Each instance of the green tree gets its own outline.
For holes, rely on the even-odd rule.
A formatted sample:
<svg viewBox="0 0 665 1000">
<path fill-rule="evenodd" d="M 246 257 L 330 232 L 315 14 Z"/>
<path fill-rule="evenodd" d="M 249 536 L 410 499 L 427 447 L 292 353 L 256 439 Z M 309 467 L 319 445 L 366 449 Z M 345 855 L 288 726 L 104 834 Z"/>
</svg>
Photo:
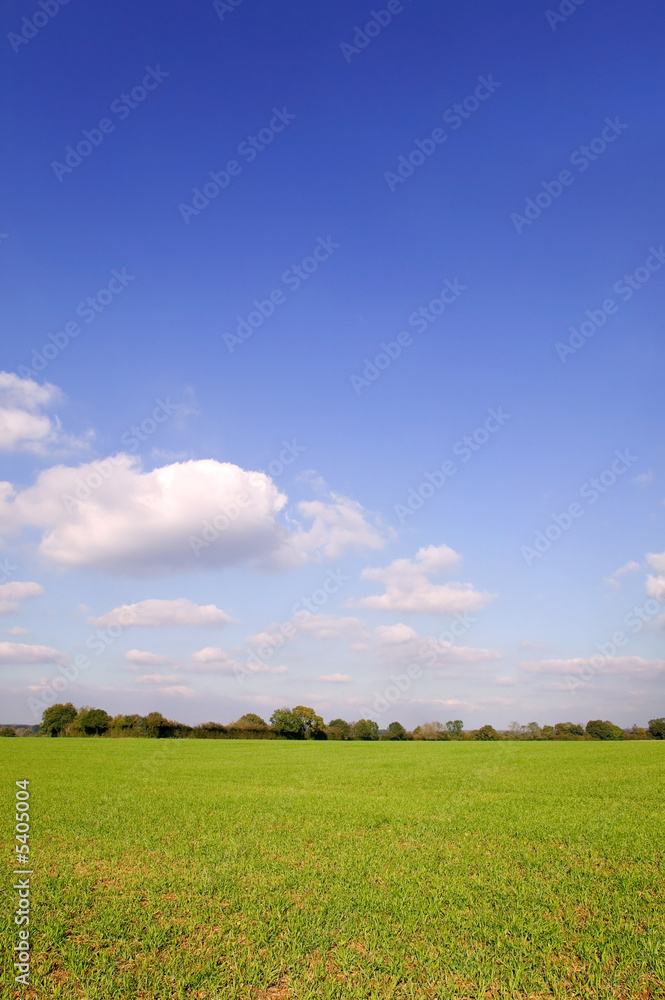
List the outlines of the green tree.
<svg viewBox="0 0 665 1000">
<path fill-rule="evenodd" d="M 555 728 L 549 725 L 546 725 L 542 728 L 541 739 L 546 740 L 553 740 L 555 737 Z"/>
<path fill-rule="evenodd" d="M 554 728 L 556 737 L 562 739 L 584 736 L 584 729 L 581 725 L 570 722 L 557 722 Z"/>
<path fill-rule="evenodd" d="M 2 726 L 0 729 L 0 737 L 16 737 L 16 733 L 14 728 L 10 726 Z"/>
<path fill-rule="evenodd" d="M 352 738 L 351 733 L 351 727 L 349 723 L 342 719 L 334 719 L 329 722 L 327 729 L 328 738 L 335 740 L 349 740 Z"/>
<path fill-rule="evenodd" d="M 304 735 L 306 739 L 326 739 L 325 728 L 322 717 L 318 716 L 311 707 L 299 705 L 292 710 L 302 721 Z"/>
<path fill-rule="evenodd" d="M 371 720 L 361 719 L 354 723 L 352 727 L 353 739 L 367 741 L 379 739 L 378 726 L 376 722 Z"/>
<path fill-rule="evenodd" d="M 247 728 L 256 729 L 267 728 L 266 722 L 258 715 L 250 712 L 243 715 L 234 723 L 232 725 L 237 728 Z"/>
<path fill-rule="evenodd" d="M 82 708 L 77 715 L 75 722 L 78 729 L 82 730 L 86 736 L 101 735 L 108 730 L 111 722 L 111 718 L 103 709 L 87 708 Z"/>
<path fill-rule="evenodd" d="M 456 720 L 450 721 L 450 720 L 446 722 L 446 729 L 451 738 L 460 739 L 463 733 L 463 720 Z"/>
<path fill-rule="evenodd" d="M 388 733 L 392 734 L 396 739 L 401 740 L 406 740 L 406 731 L 404 727 L 398 722 L 393 722 L 388 725 L 387 729 Z"/>
<path fill-rule="evenodd" d="M 665 739 L 665 718 L 655 719 L 649 720 L 648 727 L 648 732 L 652 738 L 661 740 Z"/>
<path fill-rule="evenodd" d="M 276 732 L 283 737 L 290 739 L 299 739 L 304 738 L 304 727 L 302 718 L 289 708 L 284 707 L 280 709 L 276 709 L 270 718 L 270 722 Z"/>
<path fill-rule="evenodd" d="M 493 741 L 500 740 L 501 738 L 491 725 L 485 725 L 476 732 L 475 740 L 482 741 Z"/>
<path fill-rule="evenodd" d="M 597 720 L 591 720 L 587 723 L 586 730 L 587 734 L 598 740 L 623 740 L 625 735 L 623 730 L 609 721 Z"/>
<path fill-rule="evenodd" d="M 41 724 L 41 730 L 52 737 L 61 736 L 67 727 L 73 722 L 76 717 L 77 713 L 76 709 L 72 703 L 59 703 L 51 706 L 44 711 Z"/>
</svg>

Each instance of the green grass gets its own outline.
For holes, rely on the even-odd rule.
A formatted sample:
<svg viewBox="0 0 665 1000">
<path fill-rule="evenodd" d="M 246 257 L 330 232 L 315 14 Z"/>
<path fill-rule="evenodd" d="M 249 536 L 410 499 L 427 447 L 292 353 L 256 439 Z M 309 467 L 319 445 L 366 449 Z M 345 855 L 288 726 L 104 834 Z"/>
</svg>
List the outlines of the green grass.
<svg viewBox="0 0 665 1000">
<path fill-rule="evenodd" d="M 27 776 L 32 781 L 35 956 L 32 987 L 17 989 L 12 982 L 10 950 L 16 939 L 10 874 L 3 881 L 3 997 L 110 998 L 209 998 L 327 1000 L 331 998 L 553 998 L 665 998 L 665 906 L 662 865 L 665 836 L 665 743 L 309 743 L 233 741 L 6 739 L 0 741 L 3 798 L 2 831 L 11 871 L 14 781 Z"/>
</svg>

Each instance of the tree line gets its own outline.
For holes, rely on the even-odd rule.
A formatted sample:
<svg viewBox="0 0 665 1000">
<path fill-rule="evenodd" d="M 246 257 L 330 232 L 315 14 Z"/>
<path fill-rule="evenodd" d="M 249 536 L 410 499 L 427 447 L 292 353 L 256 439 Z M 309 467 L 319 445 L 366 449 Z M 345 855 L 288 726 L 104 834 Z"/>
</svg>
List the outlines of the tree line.
<svg viewBox="0 0 665 1000">
<path fill-rule="evenodd" d="M 228 725 L 211 721 L 193 726 L 166 719 L 160 712 L 152 712 L 145 716 L 136 714 L 111 716 L 103 709 L 84 706 L 78 709 L 71 702 L 55 704 L 44 710 L 40 727 L 0 726 L 0 736 L 89 737 L 122 738 L 260 739 L 322 740 L 347 741 L 435 740 L 440 741 L 463 740 L 489 741 L 514 740 L 553 740 L 564 741 L 665 739 L 665 718 L 651 719 L 646 728 L 635 725 L 629 729 L 624 729 L 607 720 L 591 720 L 584 726 L 578 723 L 564 722 L 541 726 L 534 721 L 524 725 L 514 722 L 504 732 L 486 724 L 478 729 L 465 730 L 462 720 L 450 720 L 444 724 L 438 721 L 426 722 L 411 731 L 395 720 L 382 730 L 375 720 L 361 719 L 351 723 L 338 717 L 327 723 L 310 707 L 300 705 L 275 709 L 268 723 L 256 713 L 247 713 Z"/>
</svg>

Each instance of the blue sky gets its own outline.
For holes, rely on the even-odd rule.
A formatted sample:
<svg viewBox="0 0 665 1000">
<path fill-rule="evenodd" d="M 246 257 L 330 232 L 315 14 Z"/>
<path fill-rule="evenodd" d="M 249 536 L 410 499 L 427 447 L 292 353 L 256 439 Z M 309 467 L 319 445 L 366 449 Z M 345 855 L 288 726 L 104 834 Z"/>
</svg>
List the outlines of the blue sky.
<svg viewBox="0 0 665 1000">
<path fill-rule="evenodd" d="M 206 2 L 187 8 L 168 2 L 98 8 L 14 0 L 4 13 L 3 81 L 11 93 L 3 122 L 12 147 L 3 160 L 2 258 L 4 354 L 0 379 L 0 445 L 3 459 L 0 671 L 5 721 L 32 722 L 54 698 L 124 712 L 156 710 L 191 723 L 305 702 L 328 718 L 372 716 L 381 724 L 459 718 L 469 725 L 610 718 L 626 726 L 663 714 L 665 568 L 662 418 L 662 305 L 665 229 L 662 189 L 662 13 L 656 4 L 477 2 L 453 9 L 424 0 L 314 5 Z"/>
</svg>

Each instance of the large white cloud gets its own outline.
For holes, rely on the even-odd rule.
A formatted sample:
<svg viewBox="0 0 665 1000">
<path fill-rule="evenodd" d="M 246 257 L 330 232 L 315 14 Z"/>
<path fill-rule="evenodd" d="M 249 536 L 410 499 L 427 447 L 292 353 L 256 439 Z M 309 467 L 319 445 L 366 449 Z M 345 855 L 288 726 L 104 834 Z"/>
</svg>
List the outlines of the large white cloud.
<svg viewBox="0 0 665 1000">
<path fill-rule="evenodd" d="M 0 642 L 0 665 L 15 666 L 42 663 L 52 663 L 65 666 L 68 662 L 68 656 L 59 650 L 43 645 L 34 645 L 10 642 Z"/>
<path fill-rule="evenodd" d="M 45 454 L 54 447 L 81 447 L 86 440 L 77 441 L 63 433 L 57 416 L 52 418 L 44 412 L 62 400 L 62 394 L 56 386 L 48 383 L 41 385 L 29 378 L 25 379 L 13 373 L 0 370 L 0 451 L 26 451 L 38 454 Z"/>
<path fill-rule="evenodd" d="M 227 613 L 213 604 L 200 606 L 185 598 L 173 599 L 175 600 L 148 599 L 132 605 L 121 605 L 99 617 L 89 619 L 91 624 L 106 626 L 113 625 L 154 627 L 177 626 L 217 627 L 231 624 L 235 620 Z"/>
<path fill-rule="evenodd" d="M 478 592 L 472 584 L 455 582 L 444 584 L 433 584 L 430 578 L 452 570 L 458 565 L 461 557 L 446 545 L 420 548 L 414 559 L 403 558 L 393 561 L 388 567 L 364 569 L 362 578 L 385 584 L 385 593 L 364 598 L 354 602 L 358 606 L 374 610 L 421 613 L 446 614 L 462 613 L 478 610 L 493 599 L 494 595 Z"/>
<path fill-rule="evenodd" d="M 121 454 L 112 458 L 75 467 L 57 465 L 41 473 L 34 485 L 18 493 L 10 483 L 0 483 L 0 522 L 6 531 L 32 525 L 42 529 L 39 553 L 52 563 L 66 569 L 88 567 L 111 573 L 150 575 L 250 563 L 268 569 L 295 567 L 310 561 L 335 558 L 349 549 L 380 548 L 384 543 L 380 531 L 370 523 L 361 507 L 353 501 L 333 494 L 327 499 L 300 503 L 296 509 L 301 516 L 314 522 L 308 529 L 292 517 L 281 521 L 288 500 L 265 473 L 247 471 L 233 464 L 209 460 L 178 462 L 144 472 L 137 457 Z"/>
<path fill-rule="evenodd" d="M 44 589 L 41 585 L 35 582 L 26 582 L 14 581 L 0 585 L 0 616 L 10 615 L 18 612 L 21 608 L 21 601 L 43 595 Z"/>
</svg>

